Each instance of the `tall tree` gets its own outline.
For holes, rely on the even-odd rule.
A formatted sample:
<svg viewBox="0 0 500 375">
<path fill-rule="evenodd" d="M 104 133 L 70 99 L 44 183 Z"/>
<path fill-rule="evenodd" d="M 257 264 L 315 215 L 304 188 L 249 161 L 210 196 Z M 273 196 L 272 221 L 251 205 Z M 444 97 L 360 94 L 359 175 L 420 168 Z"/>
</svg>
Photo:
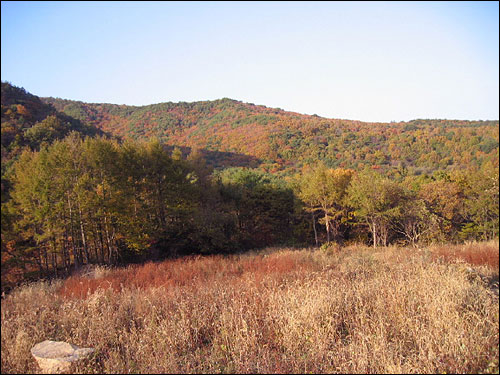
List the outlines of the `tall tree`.
<svg viewBox="0 0 500 375">
<path fill-rule="evenodd" d="M 402 204 L 404 196 L 404 192 L 401 186 L 395 182 L 388 179 L 373 171 L 365 170 L 355 176 L 348 190 L 348 203 L 354 208 L 356 216 L 367 224 L 369 229 L 372 234 L 372 240 L 374 248 L 380 245 L 387 246 L 391 228 L 391 224 L 400 217 L 402 210 Z"/>
<path fill-rule="evenodd" d="M 325 225 L 328 243 L 330 241 L 333 233 L 333 239 L 337 241 L 341 239 L 339 229 L 342 218 L 346 216 L 347 210 L 344 200 L 349 184 L 354 173 L 353 171 L 340 168 L 336 169 L 329 169 L 323 163 L 319 163 L 313 167 L 307 169 L 300 178 L 298 185 L 298 195 L 304 202 L 312 215 L 314 228 L 315 224 L 315 213 L 319 211 L 323 213 L 323 218 L 322 223 Z"/>
<path fill-rule="evenodd" d="M 433 240 L 442 242 L 449 241 L 453 241 L 458 239 L 458 234 L 464 222 L 465 204 L 465 194 L 463 188 L 456 182 L 449 180 L 448 174 L 439 179 L 422 185 L 419 195 L 424 201 L 427 209 L 436 219 L 437 224 L 432 234 Z"/>
</svg>

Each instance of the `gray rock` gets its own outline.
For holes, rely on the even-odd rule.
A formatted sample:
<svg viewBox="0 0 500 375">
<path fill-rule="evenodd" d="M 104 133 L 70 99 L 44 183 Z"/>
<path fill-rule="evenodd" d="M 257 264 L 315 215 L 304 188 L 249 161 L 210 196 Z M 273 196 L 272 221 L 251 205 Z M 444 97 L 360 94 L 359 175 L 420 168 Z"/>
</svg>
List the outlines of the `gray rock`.
<svg viewBox="0 0 500 375">
<path fill-rule="evenodd" d="M 96 349 L 88 348 L 81 348 L 75 345 L 60 341 L 46 340 L 35 345 L 30 351 L 36 360 L 43 373 L 63 373 L 69 370 L 71 366 L 71 364 L 84 358 L 93 352 Z"/>
</svg>

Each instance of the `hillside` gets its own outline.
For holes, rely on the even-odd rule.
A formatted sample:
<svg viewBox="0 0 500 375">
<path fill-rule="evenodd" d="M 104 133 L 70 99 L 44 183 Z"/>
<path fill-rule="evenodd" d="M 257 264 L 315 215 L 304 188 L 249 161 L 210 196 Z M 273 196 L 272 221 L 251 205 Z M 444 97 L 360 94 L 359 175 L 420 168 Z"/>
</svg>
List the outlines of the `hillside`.
<svg viewBox="0 0 500 375">
<path fill-rule="evenodd" d="M 499 152 L 498 121 L 428 120 L 418 120 L 396 123 L 369 123 L 349 120 L 329 119 L 313 115 L 305 115 L 228 99 L 187 103 L 163 103 L 137 107 L 122 105 L 89 103 L 51 98 L 41 98 L 46 103 L 52 104 L 59 111 L 118 136 L 138 139 L 156 136 L 167 144 L 247 155 L 257 158 L 262 168 L 271 172 L 287 170 L 322 160 L 330 167 L 340 167 L 358 169 L 368 166 L 389 171 L 405 167 L 410 174 L 429 173 L 439 169 L 454 170 L 480 166 L 489 160 L 497 163 Z"/>
<path fill-rule="evenodd" d="M 61 139 L 68 134 L 73 131 L 86 135 L 93 136 L 105 133 L 97 128 L 59 111 L 51 105 L 44 102 L 37 96 L 7 82 L 1 82 L 1 130 L 2 174 L 13 158 L 20 153 L 23 148 L 28 147 L 32 149 L 38 149 L 43 142 L 50 144 L 56 139 Z"/>
</svg>

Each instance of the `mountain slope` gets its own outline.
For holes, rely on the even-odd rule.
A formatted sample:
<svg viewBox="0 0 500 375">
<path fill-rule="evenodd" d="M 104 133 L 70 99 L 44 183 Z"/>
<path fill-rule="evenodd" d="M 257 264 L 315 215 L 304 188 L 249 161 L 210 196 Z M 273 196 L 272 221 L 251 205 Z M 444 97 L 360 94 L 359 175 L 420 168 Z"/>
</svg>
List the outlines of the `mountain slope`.
<svg viewBox="0 0 500 375">
<path fill-rule="evenodd" d="M 328 119 L 313 115 L 304 115 L 228 99 L 187 103 L 163 103 L 144 106 L 135 106 L 89 103 L 51 98 L 41 98 L 46 103 L 52 104 L 58 110 L 118 136 L 138 139 L 156 136 L 167 144 L 247 155 L 260 159 L 262 168 L 274 172 L 322 160 L 331 167 L 361 168 L 365 166 L 384 169 L 407 168 L 410 173 L 425 173 L 440 169 L 460 169 L 470 167 L 476 168 L 489 161 L 498 163 L 499 140 L 498 135 L 499 121 L 419 120 L 396 123 L 370 123 L 348 120 Z"/>
<path fill-rule="evenodd" d="M 104 132 L 94 126 L 90 126 L 85 123 L 66 114 L 58 111 L 51 105 L 44 102 L 37 96 L 31 94 L 22 88 L 17 87 L 7 82 L 1 82 L 1 129 L 2 163 L 10 161 L 14 156 L 18 154 L 23 147 L 28 146 L 33 149 L 37 149 L 42 142 L 50 143 L 56 139 L 62 138 L 73 131 L 92 136 L 99 134 L 104 134 Z"/>
</svg>

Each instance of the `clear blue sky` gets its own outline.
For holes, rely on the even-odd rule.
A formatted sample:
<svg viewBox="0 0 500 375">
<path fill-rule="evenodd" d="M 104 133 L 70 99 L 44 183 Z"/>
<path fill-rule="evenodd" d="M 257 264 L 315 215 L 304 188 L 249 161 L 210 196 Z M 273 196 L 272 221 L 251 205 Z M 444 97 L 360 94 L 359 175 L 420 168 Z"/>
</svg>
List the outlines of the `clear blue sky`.
<svg viewBox="0 0 500 375">
<path fill-rule="evenodd" d="M 167 102 L 211 100 L 225 97 L 287 110 L 326 117 L 374 121 L 409 120 L 417 118 L 479 119 L 499 119 L 499 2 L 179 2 L 27 2 L 1 1 L 1 79 L 38 95 L 93 102 L 139 105 Z"/>
</svg>

